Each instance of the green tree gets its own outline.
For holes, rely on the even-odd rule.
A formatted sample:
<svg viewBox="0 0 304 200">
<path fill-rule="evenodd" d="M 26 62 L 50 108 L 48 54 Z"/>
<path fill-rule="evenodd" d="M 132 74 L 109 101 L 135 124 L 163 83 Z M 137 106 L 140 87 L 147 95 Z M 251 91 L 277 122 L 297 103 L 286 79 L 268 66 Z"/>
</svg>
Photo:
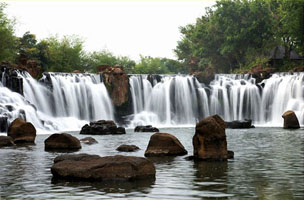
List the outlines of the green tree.
<svg viewBox="0 0 304 200">
<path fill-rule="evenodd" d="M 18 52 L 19 52 L 18 58 L 18 62 L 25 65 L 27 60 L 34 60 L 38 61 L 39 57 L 39 50 L 36 45 L 37 43 L 36 37 L 35 35 L 30 33 L 31 32 L 27 32 L 22 36 L 24 37 L 19 38 Z"/>
<path fill-rule="evenodd" d="M 135 66 L 134 73 L 139 74 L 167 74 L 171 72 L 168 69 L 161 60 L 161 58 L 153 58 L 149 56 L 146 57 L 142 56 L 141 55 L 141 59 L 139 63 Z"/>
<path fill-rule="evenodd" d="M 45 56 L 46 66 L 47 71 L 62 72 L 71 72 L 74 70 L 83 70 L 82 62 L 83 50 L 83 41 L 79 38 L 75 36 L 64 36 L 62 39 L 58 39 L 58 37 L 51 37 L 41 41 L 39 46 L 41 55 L 39 56 Z"/>
<path fill-rule="evenodd" d="M 16 57 L 17 45 L 17 40 L 15 36 L 14 35 L 14 26 L 15 24 L 13 20 L 9 19 L 5 13 L 4 12 L 5 7 L 6 9 L 6 4 L 1 2 L 0 3 L 0 62 L 3 61 L 14 61 L 15 57 Z"/>
</svg>

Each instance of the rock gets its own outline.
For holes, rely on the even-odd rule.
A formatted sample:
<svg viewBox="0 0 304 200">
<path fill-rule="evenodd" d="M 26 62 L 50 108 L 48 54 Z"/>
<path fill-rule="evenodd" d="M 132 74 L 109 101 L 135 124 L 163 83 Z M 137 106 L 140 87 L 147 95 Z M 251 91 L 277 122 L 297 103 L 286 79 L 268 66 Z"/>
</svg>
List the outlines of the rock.
<svg viewBox="0 0 304 200">
<path fill-rule="evenodd" d="M 36 130 L 34 126 L 29 122 L 25 122 L 24 120 L 20 118 L 16 118 L 9 126 L 7 135 L 13 138 L 15 144 L 16 143 L 34 143 L 35 141 L 36 134 Z"/>
<path fill-rule="evenodd" d="M 120 123 L 124 124 L 126 120 L 124 116 L 130 115 L 133 113 L 132 102 L 129 79 L 128 75 L 124 72 L 123 67 L 119 66 L 102 65 L 97 67 L 97 72 L 101 74 L 102 76 L 103 81 L 112 100 L 113 106 L 114 104 L 115 114 L 115 119 Z"/>
<path fill-rule="evenodd" d="M 284 119 L 284 129 L 296 129 L 300 128 L 300 125 L 296 115 L 295 115 L 294 111 L 293 111 L 289 110 L 291 111 L 286 111 L 282 116 Z"/>
<path fill-rule="evenodd" d="M 76 151 L 82 148 L 79 140 L 75 137 L 69 134 L 65 133 L 55 133 L 50 136 L 44 141 L 45 145 L 45 150 L 48 151 Z"/>
<path fill-rule="evenodd" d="M 90 137 L 86 137 L 81 139 L 80 138 L 80 142 L 81 142 L 85 144 L 90 145 L 98 143 L 94 138 Z"/>
<path fill-rule="evenodd" d="M 252 124 L 252 120 L 248 120 L 246 119 L 244 120 L 237 120 L 229 122 L 225 122 L 226 124 L 226 128 L 237 129 L 251 128 L 255 128 L 254 127 Z"/>
<path fill-rule="evenodd" d="M 202 120 L 196 124 L 196 128 L 195 135 L 193 136 L 194 158 L 200 160 L 227 160 L 228 156 L 227 148 L 227 144 L 225 130 L 225 122 L 217 115 L 213 115 Z"/>
<path fill-rule="evenodd" d="M 115 150 L 123 152 L 133 152 L 139 150 L 139 149 L 140 148 L 135 145 L 121 145 Z"/>
<path fill-rule="evenodd" d="M 81 73 L 81 71 L 79 70 L 75 70 L 71 73 Z"/>
<path fill-rule="evenodd" d="M 256 83 L 260 83 L 261 82 L 265 79 L 266 79 L 270 78 L 272 74 L 276 71 L 275 68 L 263 67 L 262 65 L 258 65 L 254 67 L 248 71 L 244 71 L 244 73 L 248 73 L 248 74 L 252 75 L 252 77 L 256 79 Z"/>
<path fill-rule="evenodd" d="M 87 125 L 83 126 L 80 132 L 80 134 L 99 135 L 119 134 L 125 134 L 125 128 L 121 127 L 117 127 L 113 120 L 109 120 L 98 120 L 100 121 L 90 122 L 90 125 L 86 124 Z"/>
<path fill-rule="evenodd" d="M 200 83 L 204 83 L 205 85 L 209 85 L 211 81 L 213 81 L 215 77 L 215 72 L 214 68 L 210 67 L 207 67 L 204 71 L 194 72 L 192 74 Z"/>
<path fill-rule="evenodd" d="M 150 138 L 150 140 L 147 148 L 145 152 L 145 156 L 147 157 L 162 156 L 178 156 L 184 155 L 188 154 L 184 147 L 176 137 L 170 134 L 166 133 L 154 133 Z"/>
<path fill-rule="evenodd" d="M 1 62 L 0 65 L 0 80 L 4 86 L 15 92 L 19 93 L 19 94 L 23 95 L 23 79 L 17 75 L 25 70 L 18 69 L 16 68 L 18 67 L 14 66 L 7 62 Z"/>
<path fill-rule="evenodd" d="M 3 147 L 10 146 L 14 146 L 15 145 L 12 138 L 8 136 L 0 136 L 0 148 Z"/>
<path fill-rule="evenodd" d="M 155 175 L 156 171 L 154 166 L 152 162 L 145 158 L 128 156 L 112 156 L 100 157 L 96 155 L 88 155 L 82 154 L 80 155 L 62 156 L 55 158 L 56 163 L 50 168 L 54 178 L 61 179 L 68 179 L 74 181 L 130 181 L 134 180 L 151 178 L 155 179 Z"/>
<path fill-rule="evenodd" d="M 232 151 L 227 150 L 229 151 L 227 151 L 228 155 L 228 159 L 233 159 L 234 157 L 234 152 Z"/>
<path fill-rule="evenodd" d="M 5 116 L 0 116 L 0 132 L 7 132 L 8 128 L 8 123 L 7 119 L 9 119 Z"/>
<path fill-rule="evenodd" d="M 150 126 L 152 125 L 148 125 L 146 126 L 136 126 L 134 130 L 136 132 L 159 132 L 159 129 L 155 127 Z"/>
</svg>

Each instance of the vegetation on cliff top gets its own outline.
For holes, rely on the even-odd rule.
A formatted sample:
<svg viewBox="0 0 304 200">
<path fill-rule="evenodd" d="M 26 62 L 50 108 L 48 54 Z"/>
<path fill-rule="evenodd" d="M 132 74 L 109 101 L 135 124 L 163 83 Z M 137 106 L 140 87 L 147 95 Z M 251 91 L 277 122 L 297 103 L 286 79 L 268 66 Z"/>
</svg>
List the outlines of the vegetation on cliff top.
<svg viewBox="0 0 304 200">
<path fill-rule="evenodd" d="M 291 51 L 297 52 L 300 56 L 304 56 L 304 0 L 297 0 L 293 1 L 287 0 L 220 0 L 212 7 L 207 9 L 205 15 L 197 19 L 196 24 L 190 24 L 180 28 L 182 39 L 178 42 L 175 50 L 178 60 L 174 60 L 166 58 L 155 58 L 142 56 L 138 63 L 126 56 L 117 56 L 106 50 L 91 52 L 85 52 L 83 48 L 85 42 L 77 36 L 66 36 L 62 38 L 55 36 L 37 41 L 35 34 L 27 32 L 20 38 L 16 37 L 14 32 L 15 22 L 7 17 L 4 11 L 6 5 L 0 2 L 0 62 L 6 61 L 20 65 L 26 65 L 29 60 L 35 62 L 42 67 L 43 71 L 50 71 L 71 72 L 75 70 L 95 72 L 96 66 L 103 65 L 122 66 L 127 73 L 159 74 L 168 73 L 182 73 L 208 71 L 225 73 L 248 70 L 255 66 L 268 66 L 271 59 L 271 52 L 276 52 L 279 46 L 285 49 L 283 60 L 276 63 L 278 70 L 288 70 L 291 65 L 298 65 L 302 63 L 291 61 Z"/>
</svg>

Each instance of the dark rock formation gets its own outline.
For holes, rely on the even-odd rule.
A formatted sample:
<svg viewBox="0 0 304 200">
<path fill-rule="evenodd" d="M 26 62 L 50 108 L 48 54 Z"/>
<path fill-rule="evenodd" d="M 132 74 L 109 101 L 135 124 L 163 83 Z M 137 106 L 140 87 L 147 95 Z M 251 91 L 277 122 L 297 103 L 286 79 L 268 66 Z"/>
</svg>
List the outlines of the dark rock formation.
<svg viewBox="0 0 304 200">
<path fill-rule="evenodd" d="M 284 119 L 284 124 L 283 128 L 286 129 L 296 129 L 300 128 L 300 125 L 298 120 L 297 117 L 293 111 L 286 111 L 282 116 Z"/>
<path fill-rule="evenodd" d="M 156 74 L 149 74 L 147 78 L 147 79 L 151 84 L 153 86 L 159 82 L 161 81 L 162 77 L 160 75 Z"/>
<path fill-rule="evenodd" d="M 75 137 L 69 134 L 65 133 L 55 133 L 50 136 L 44 141 L 45 145 L 45 150 L 48 151 L 76 151 L 82 148 L 79 140 Z"/>
<path fill-rule="evenodd" d="M 254 128 L 254 126 L 252 124 L 252 120 L 250 120 L 244 119 L 246 120 L 238 120 L 229 122 L 225 122 L 226 124 L 226 128 L 237 129 L 243 129 L 250 128 Z"/>
<path fill-rule="evenodd" d="M 214 115 L 206 118 L 202 120 L 196 124 L 196 130 L 193 139 L 194 155 L 195 159 L 204 160 L 227 160 L 228 156 L 227 148 L 227 144 L 225 130 L 225 123 L 218 115 Z"/>
<path fill-rule="evenodd" d="M 228 155 L 228 159 L 233 159 L 234 157 L 234 152 L 229 150 L 227 151 Z"/>
<path fill-rule="evenodd" d="M 125 134 L 125 128 L 121 127 L 117 127 L 117 125 L 111 120 L 98 120 L 100 121 L 90 122 L 90 125 L 86 124 L 87 125 L 83 126 L 80 132 L 80 134 L 96 135 L 100 135 L 119 134 Z"/>
<path fill-rule="evenodd" d="M 19 93 L 19 94 L 23 95 L 23 79 L 17 75 L 19 74 L 17 73 L 21 73 L 22 71 L 18 69 L 14 68 L 9 63 L 5 63 L 4 62 L 0 63 L 0 80 L 4 86 L 15 92 Z"/>
<path fill-rule="evenodd" d="M 159 132 L 159 129 L 155 127 L 150 126 L 152 125 L 148 125 L 146 126 L 136 126 L 134 130 L 136 132 Z"/>
<path fill-rule="evenodd" d="M 124 156 L 113 156 L 101 157 L 94 155 L 79 154 L 81 155 L 61 156 L 55 158 L 55 162 L 51 169 L 54 178 L 64 179 L 68 179 L 74 181 L 130 181 L 134 180 L 151 178 L 155 179 L 155 168 L 152 162 L 145 158 L 138 157 Z"/>
<path fill-rule="evenodd" d="M 211 81 L 213 81 L 215 77 L 215 70 L 212 68 L 210 67 L 206 69 L 206 70 L 198 72 L 194 72 L 192 73 L 197 80 L 201 83 L 204 83 L 205 85 L 209 85 Z"/>
<path fill-rule="evenodd" d="M 275 68 L 264 67 L 261 65 L 257 65 L 259 66 L 254 67 L 248 71 L 244 71 L 244 73 L 248 73 L 248 74 L 252 75 L 252 77 L 256 79 L 256 83 L 260 83 L 261 82 L 265 79 L 266 79 L 270 78 L 272 74 L 276 71 Z"/>
<path fill-rule="evenodd" d="M 154 133 L 150 138 L 150 140 L 147 148 L 145 152 L 145 156 L 147 157 L 162 156 L 176 156 L 184 155 L 188 154 L 184 147 L 176 137 L 170 134 L 166 133 Z"/>
<path fill-rule="evenodd" d="M 96 144 L 99 142 L 94 139 L 95 138 L 90 137 L 86 137 L 81 139 L 80 138 L 80 142 L 81 142 L 88 145 Z"/>
<path fill-rule="evenodd" d="M 118 66 L 114 66 L 102 65 L 97 67 L 97 72 L 101 74 L 102 74 L 102 78 L 105 85 L 112 100 L 112 102 L 115 108 L 115 118 L 117 122 L 124 124 L 126 120 L 122 117 L 132 114 L 133 111 L 132 106 L 132 102 L 128 75 L 124 72 L 122 67 Z"/>
<path fill-rule="evenodd" d="M 10 146 L 14 146 L 15 145 L 12 138 L 8 136 L 0 136 L 0 148 L 3 147 Z"/>
<path fill-rule="evenodd" d="M 16 143 L 34 143 L 35 141 L 36 134 L 36 130 L 34 126 L 31 123 L 27 122 L 20 118 L 16 118 L 9 126 L 7 135 L 13 138 L 15 144 Z"/>
<path fill-rule="evenodd" d="M 5 116 L 0 116 L 0 132 L 7 132 L 8 128 L 8 118 Z"/>
<path fill-rule="evenodd" d="M 115 150 L 123 152 L 133 152 L 139 150 L 139 149 L 140 148 L 135 145 L 121 145 Z"/>
</svg>

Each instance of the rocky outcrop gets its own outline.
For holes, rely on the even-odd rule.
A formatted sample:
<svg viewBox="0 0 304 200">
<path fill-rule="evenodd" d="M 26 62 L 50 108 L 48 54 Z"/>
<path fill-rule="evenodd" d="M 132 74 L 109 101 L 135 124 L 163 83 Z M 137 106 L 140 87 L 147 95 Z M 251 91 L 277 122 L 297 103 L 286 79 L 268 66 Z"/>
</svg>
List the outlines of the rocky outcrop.
<svg viewBox="0 0 304 200">
<path fill-rule="evenodd" d="M 174 136 L 168 133 L 154 133 L 150 138 L 150 140 L 147 148 L 145 152 L 145 156 L 147 157 L 166 156 L 178 156 L 184 155 L 188 154 L 184 147 L 178 139 Z"/>
<path fill-rule="evenodd" d="M 0 64 L 0 80 L 4 86 L 15 92 L 19 93 L 19 94 L 23 95 L 23 79 L 17 75 L 22 72 L 8 63 L 3 62 L 1 63 Z"/>
<path fill-rule="evenodd" d="M 214 115 L 206 118 L 202 120 L 196 124 L 195 133 L 193 140 L 194 155 L 195 159 L 202 160 L 228 160 L 227 144 L 225 130 L 225 123 L 218 115 Z"/>
<path fill-rule="evenodd" d="M 283 128 L 288 129 L 296 129 L 300 128 L 300 125 L 296 115 L 295 115 L 294 111 L 286 111 L 282 116 L 284 119 L 284 123 Z"/>
<path fill-rule="evenodd" d="M 82 148 L 79 140 L 75 137 L 69 134 L 65 133 L 55 133 L 50 136 L 44 141 L 45 145 L 45 150 L 48 151 L 71 151 L 76 151 Z"/>
<path fill-rule="evenodd" d="M 113 67 L 115 66 L 102 65 L 97 67 L 97 72 L 101 74 L 102 74 L 103 80 L 104 83 L 112 100 L 112 102 L 115 108 L 115 116 L 116 120 L 120 123 L 124 123 L 125 122 L 123 117 L 132 114 L 133 110 L 132 109 L 132 102 L 128 75 L 124 72 L 122 67 L 117 66 Z"/>
<path fill-rule="evenodd" d="M 23 119 L 19 118 L 17 118 L 9 126 L 7 135 L 13 138 L 15 144 L 16 143 L 34 143 L 35 141 L 36 134 L 36 130 L 34 126 L 29 122 L 25 122 Z"/>
<path fill-rule="evenodd" d="M 136 126 L 134 130 L 136 132 L 159 132 L 159 129 L 155 127 L 150 126 L 152 125 L 148 125 L 146 126 Z"/>
<path fill-rule="evenodd" d="M 125 128 L 121 127 L 117 127 L 117 125 L 111 120 L 98 120 L 100 121 L 90 122 L 90 125 L 87 124 L 83 126 L 80 132 L 80 134 L 96 135 L 100 135 L 119 134 L 125 134 Z"/>
<path fill-rule="evenodd" d="M 123 152 L 133 152 L 139 150 L 139 149 L 140 148 L 135 145 L 121 145 L 115 150 Z"/>
<path fill-rule="evenodd" d="M 154 166 L 152 162 L 145 158 L 138 157 L 124 156 L 112 156 L 100 157 L 96 155 L 78 154 L 80 155 L 60 156 L 56 157 L 54 161 L 56 163 L 50 168 L 54 178 L 61 179 L 68 179 L 74 181 L 129 181 L 141 179 L 146 179 L 150 178 L 155 179 L 155 175 L 156 171 Z"/>
<path fill-rule="evenodd" d="M 251 75 L 252 75 L 252 77 L 256 79 L 256 83 L 260 83 L 261 82 L 265 79 L 266 79 L 270 78 L 272 74 L 276 72 L 275 68 L 264 67 L 261 65 L 257 65 L 259 66 L 254 67 L 248 71 L 244 71 L 243 73 L 247 73 Z"/>
<path fill-rule="evenodd" d="M 8 118 L 5 116 L 1 116 L 0 114 L 0 132 L 7 132 L 8 128 Z M 0 108 L 1 110 L 1 106 Z"/>
<path fill-rule="evenodd" d="M 12 138 L 8 136 L 0 136 L 0 148 L 3 147 L 10 146 L 14 146 L 15 145 Z"/>
<path fill-rule="evenodd" d="M 246 119 L 244 120 L 237 120 L 229 122 L 225 122 L 226 124 L 226 128 L 237 129 L 241 129 L 254 128 L 254 126 L 252 124 L 252 120 L 248 120 Z"/>
<path fill-rule="evenodd" d="M 99 142 L 94 139 L 95 138 L 90 137 L 86 137 L 81 139 L 80 138 L 80 142 L 81 142 L 88 145 L 96 144 Z"/>
<path fill-rule="evenodd" d="M 197 72 L 193 72 L 192 75 L 194 75 L 194 76 L 200 83 L 204 83 L 205 85 L 209 85 L 211 81 L 213 81 L 215 77 L 215 70 L 211 67 L 209 67 L 203 71 Z"/>
</svg>

